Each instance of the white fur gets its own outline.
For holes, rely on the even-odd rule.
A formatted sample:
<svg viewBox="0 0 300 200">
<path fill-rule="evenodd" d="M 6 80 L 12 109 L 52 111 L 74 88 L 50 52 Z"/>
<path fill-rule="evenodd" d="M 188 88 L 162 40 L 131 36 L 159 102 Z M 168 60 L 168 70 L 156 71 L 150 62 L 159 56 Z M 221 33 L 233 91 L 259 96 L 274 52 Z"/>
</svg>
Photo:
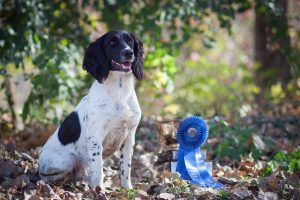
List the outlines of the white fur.
<svg viewBox="0 0 300 200">
<path fill-rule="evenodd" d="M 110 71 L 108 78 L 101 84 L 96 81 L 93 84 L 89 92 L 74 109 L 78 114 L 81 128 L 81 133 L 79 138 L 76 142 L 65 145 L 61 144 L 58 138 L 58 133 L 59 127 L 49 139 L 42 149 L 39 160 L 39 171 L 41 178 L 48 182 L 52 182 L 63 179 L 69 178 L 69 174 L 73 171 L 73 175 L 87 179 L 92 187 L 98 186 L 103 187 L 103 159 L 107 156 L 111 155 L 123 145 L 121 149 L 120 173 L 121 181 L 121 186 L 125 188 L 132 188 L 130 177 L 131 165 L 131 159 L 133 152 L 134 138 L 135 132 L 141 117 L 141 112 L 134 88 L 134 78 L 132 73 L 127 73 L 114 71 Z M 50 176 L 43 176 L 42 174 L 48 174 L 50 173 L 56 173 Z"/>
</svg>

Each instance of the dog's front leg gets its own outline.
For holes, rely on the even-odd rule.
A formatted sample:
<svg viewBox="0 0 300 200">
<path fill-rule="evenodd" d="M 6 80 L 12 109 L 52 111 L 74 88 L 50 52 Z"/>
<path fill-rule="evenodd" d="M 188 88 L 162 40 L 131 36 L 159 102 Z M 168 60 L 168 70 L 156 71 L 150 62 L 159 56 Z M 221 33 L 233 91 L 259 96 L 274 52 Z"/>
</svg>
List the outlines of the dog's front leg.
<svg viewBox="0 0 300 200">
<path fill-rule="evenodd" d="M 99 186 L 104 190 L 103 180 L 104 176 L 103 169 L 103 165 L 102 152 L 103 148 L 102 143 L 98 142 L 102 140 L 94 140 L 90 139 L 89 143 L 91 143 L 90 147 L 88 150 L 88 152 L 90 167 L 88 174 L 88 177 L 89 183 L 93 189 L 94 188 L 97 186 Z"/>
<path fill-rule="evenodd" d="M 126 138 L 121 148 L 120 167 L 120 174 L 121 186 L 126 189 L 130 189 L 132 188 L 131 179 L 131 163 L 133 152 L 133 146 L 135 142 L 135 137 L 134 139 L 136 128 L 137 127 L 135 127 L 133 132 L 129 133 Z"/>
<path fill-rule="evenodd" d="M 133 148 L 135 141 L 135 133 L 137 129 L 139 122 L 141 118 L 141 109 L 140 109 L 136 94 L 135 95 L 135 91 L 129 100 L 129 106 L 132 110 L 134 114 L 133 115 L 131 119 L 132 119 L 132 126 L 129 126 L 128 133 L 126 138 L 121 148 L 120 167 L 120 174 L 121 186 L 126 189 L 130 189 L 132 188 L 131 177 L 131 164 L 133 152 Z"/>
</svg>

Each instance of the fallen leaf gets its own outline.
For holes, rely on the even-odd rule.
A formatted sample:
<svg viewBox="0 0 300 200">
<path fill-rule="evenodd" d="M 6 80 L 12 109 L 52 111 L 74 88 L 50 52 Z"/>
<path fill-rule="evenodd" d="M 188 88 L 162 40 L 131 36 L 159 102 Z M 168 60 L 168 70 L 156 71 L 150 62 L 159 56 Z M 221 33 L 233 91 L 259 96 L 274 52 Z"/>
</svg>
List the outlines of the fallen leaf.
<svg viewBox="0 0 300 200">
<path fill-rule="evenodd" d="M 44 199 L 36 195 L 34 195 L 30 197 L 29 196 L 28 200 L 41 200 Z M 25 198 L 25 200 L 26 200 L 26 199 Z"/>
<path fill-rule="evenodd" d="M 255 134 L 254 133 L 252 137 L 253 141 L 253 142 L 256 148 L 259 150 L 268 151 L 266 152 L 270 151 L 270 150 L 266 144 L 264 142 L 259 135 Z"/>
<path fill-rule="evenodd" d="M 11 187 L 13 187 L 13 179 L 7 178 L 6 180 L 1 183 L 1 187 L 3 190 L 7 190 Z"/>
<path fill-rule="evenodd" d="M 275 193 L 271 192 L 267 192 L 259 191 L 258 196 L 258 200 L 278 200 L 278 195 Z"/>
<path fill-rule="evenodd" d="M 248 197 L 251 197 L 252 193 L 250 190 L 244 189 L 235 189 L 233 192 L 234 195 L 242 199 L 244 199 Z"/>
<path fill-rule="evenodd" d="M 136 200 L 148 200 L 149 198 L 147 192 L 146 192 L 142 190 L 138 190 L 135 197 Z"/>
<path fill-rule="evenodd" d="M 24 188 L 28 185 L 30 181 L 29 177 L 25 175 L 20 175 L 22 176 L 18 176 L 14 181 L 14 183 L 17 189 L 20 190 Z"/>
<path fill-rule="evenodd" d="M 17 188 L 15 189 L 20 190 L 26 187 L 30 181 L 29 177 L 25 175 L 21 175 L 14 179 L 7 178 L 6 180 L 1 183 L 1 187 L 5 190 L 7 190 L 12 187 Z"/>
<path fill-rule="evenodd" d="M 34 160 L 29 154 L 22 152 L 20 153 L 23 159 L 27 161 L 29 161 L 33 163 L 34 161 Z"/>
<path fill-rule="evenodd" d="M 292 192 L 292 196 L 291 199 L 300 199 L 300 188 L 296 189 L 295 188 Z"/>
<path fill-rule="evenodd" d="M 219 182 L 225 184 L 234 185 L 238 182 L 235 178 L 231 178 L 219 177 L 218 180 Z"/>
<path fill-rule="evenodd" d="M 170 200 L 175 199 L 175 195 L 168 193 L 162 193 L 158 196 L 161 198 L 166 200 Z"/>
<path fill-rule="evenodd" d="M 154 172 L 151 170 L 149 169 L 145 171 L 142 175 L 143 178 L 152 179 L 154 178 Z"/>
<path fill-rule="evenodd" d="M 160 192 L 164 189 L 163 185 L 159 184 L 154 184 L 154 186 L 153 184 L 147 192 L 150 194 L 157 194 L 162 193 Z"/>
<path fill-rule="evenodd" d="M 271 176 L 264 177 L 260 182 L 258 185 L 259 189 L 260 189 L 265 192 L 268 191 L 277 191 L 279 188 L 279 181 L 276 177 L 275 175 L 271 175 Z"/>
<path fill-rule="evenodd" d="M 18 174 L 18 169 L 12 161 L 3 159 L 4 158 L 0 158 L 0 182 L 2 178 L 3 179 L 7 177 L 11 178 L 15 178 Z"/>
<path fill-rule="evenodd" d="M 285 130 L 290 133 L 295 134 L 299 131 L 299 127 L 295 125 L 291 124 L 286 124 L 285 126 Z"/>
<path fill-rule="evenodd" d="M 61 199 L 75 199 L 75 194 L 69 191 L 64 191 L 63 193 L 59 195 Z"/>
<path fill-rule="evenodd" d="M 38 191 L 42 194 L 46 196 L 47 197 L 48 197 L 56 199 L 60 199 L 60 197 L 53 191 L 51 187 L 42 180 L 41 180 L 37 182 Z"/>
<path fill-rule="evenodd" d="M 247 173 L 251 172 L 253 167 L 255 166 L 256 162 L 244 161 L 246 162 L 241 162 L 240 165 L 240 170 L 243 171 L 247 172 Z"/>
</svg>

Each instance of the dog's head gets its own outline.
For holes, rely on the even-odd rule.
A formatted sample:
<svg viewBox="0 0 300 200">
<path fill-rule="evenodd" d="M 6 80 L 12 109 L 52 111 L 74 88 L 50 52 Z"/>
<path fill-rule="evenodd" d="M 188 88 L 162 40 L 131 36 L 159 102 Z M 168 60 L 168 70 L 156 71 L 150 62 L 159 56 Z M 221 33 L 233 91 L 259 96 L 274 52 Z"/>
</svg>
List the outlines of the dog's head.
<svg viewBox="0 0 300 200">
<path fill-rule="evenodd" d="M 110 31 L 105 34 L 94 42 L 92 42 L 86 50 L 83 62 L 83 69 L 87 70 L 99 83 L 103 83 L 107 77 L 110 71 L 120 71 L 126 73 L 133 73 L 135 77 L 139 80 L 142 78 L 143 74 L 142 70 L 143 66 L 143 46 L 141 41 L 137 39 L 134 35 L 129 33 L 125 31 Z"/>
</svg>

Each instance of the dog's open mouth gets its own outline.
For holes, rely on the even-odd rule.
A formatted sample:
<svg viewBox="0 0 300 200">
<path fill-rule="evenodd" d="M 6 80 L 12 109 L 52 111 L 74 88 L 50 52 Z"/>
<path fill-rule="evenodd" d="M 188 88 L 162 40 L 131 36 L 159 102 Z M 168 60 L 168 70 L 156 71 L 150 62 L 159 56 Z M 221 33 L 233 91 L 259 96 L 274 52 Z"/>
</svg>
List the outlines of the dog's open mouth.
<svg viewBox="0 0 300 200">
<path fill-rule="evenodd" d="M 119 63 L 113 60 L 112 59 L 112 64 L 116 66 L 124 69 L 127 70 L 131 69 L 132 64 L 133 63 L 128 61 L 120 63 Z"/>
</svg>

